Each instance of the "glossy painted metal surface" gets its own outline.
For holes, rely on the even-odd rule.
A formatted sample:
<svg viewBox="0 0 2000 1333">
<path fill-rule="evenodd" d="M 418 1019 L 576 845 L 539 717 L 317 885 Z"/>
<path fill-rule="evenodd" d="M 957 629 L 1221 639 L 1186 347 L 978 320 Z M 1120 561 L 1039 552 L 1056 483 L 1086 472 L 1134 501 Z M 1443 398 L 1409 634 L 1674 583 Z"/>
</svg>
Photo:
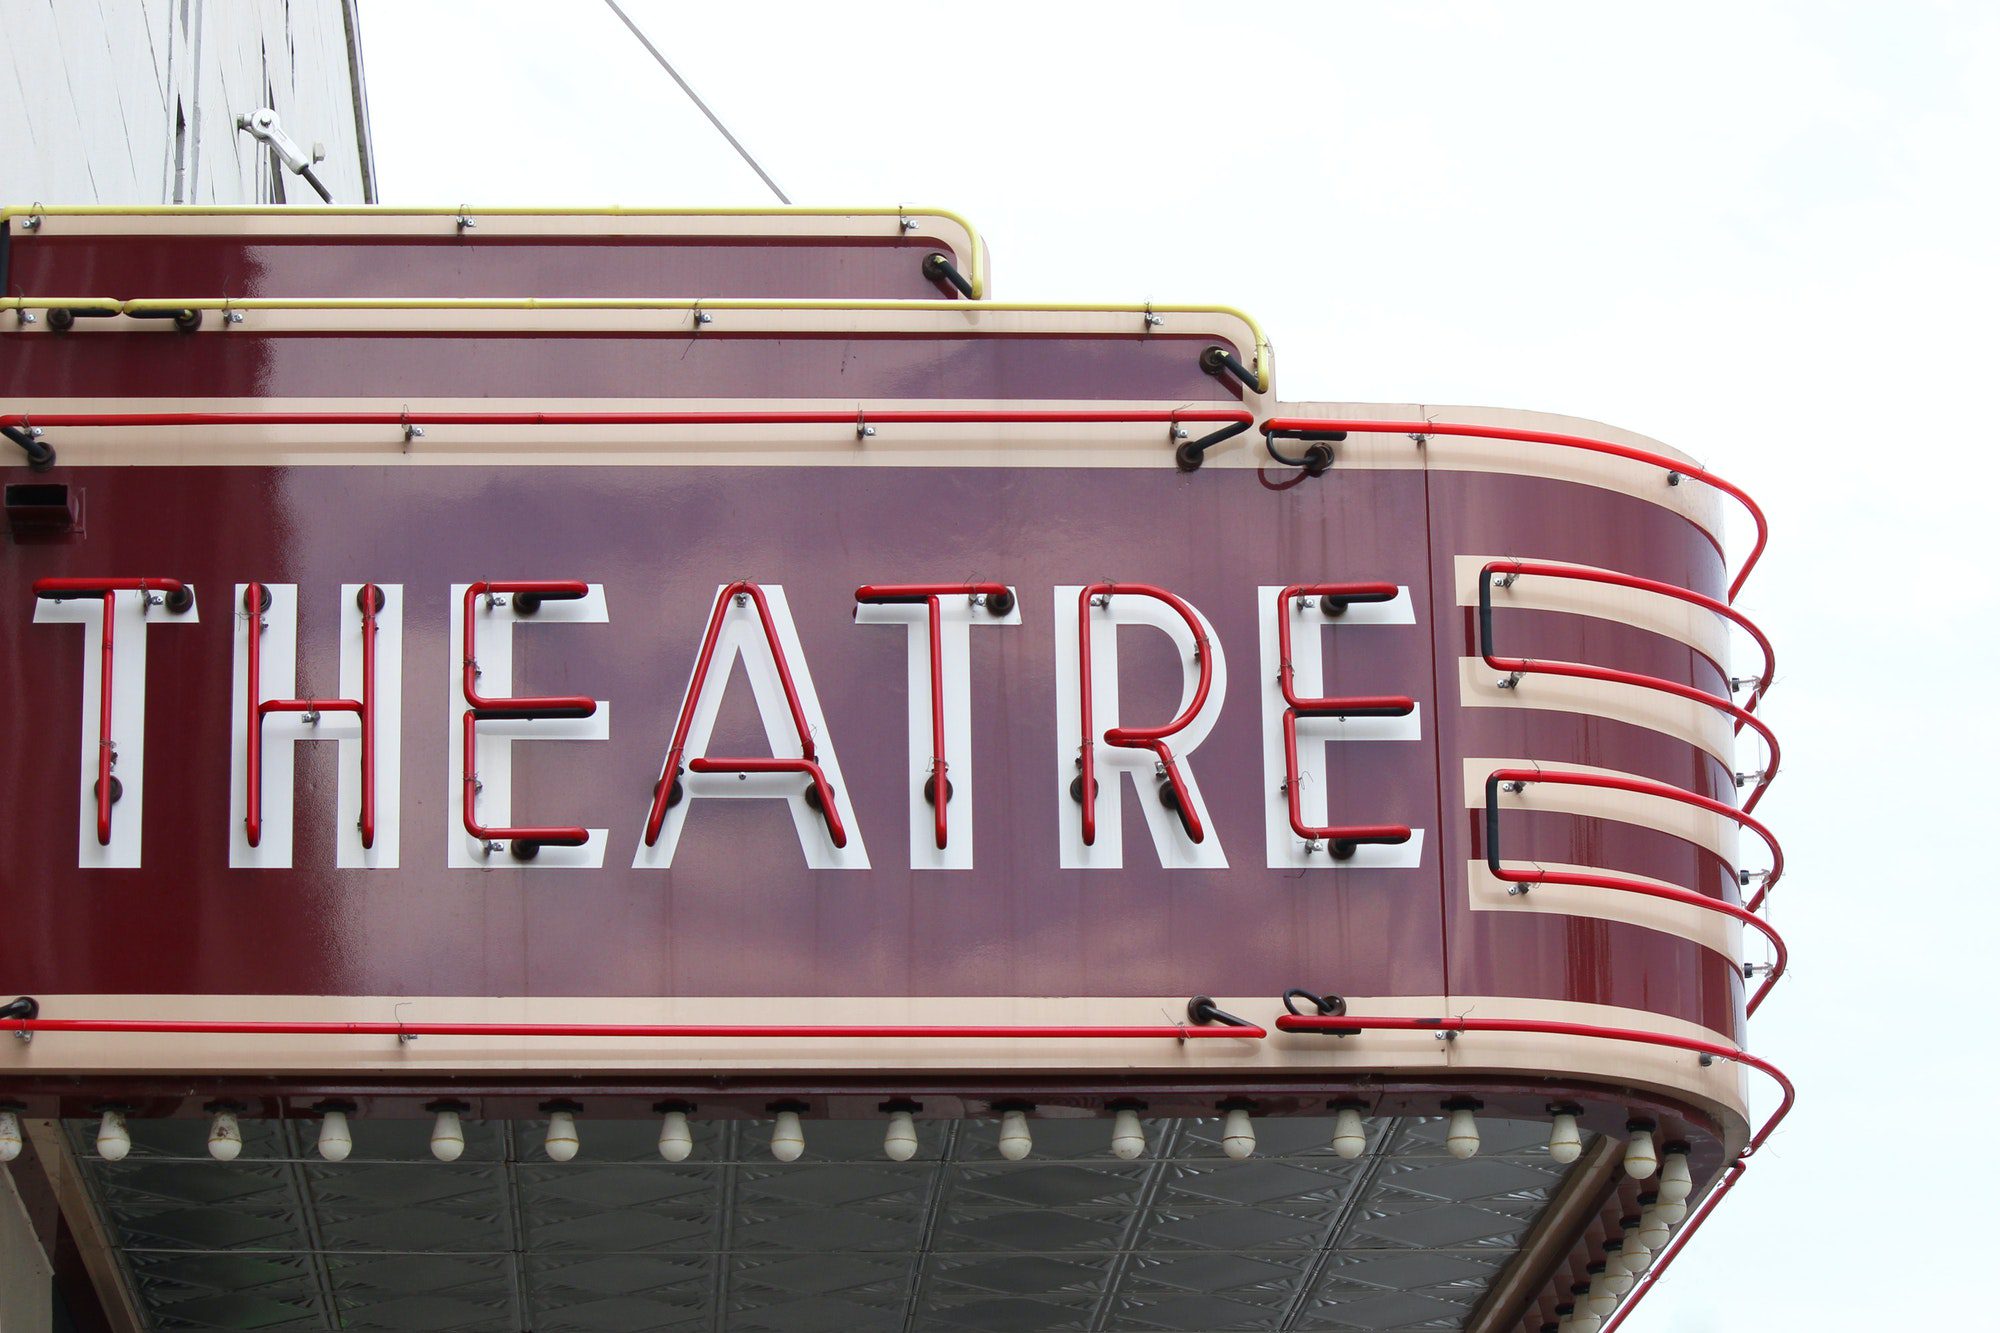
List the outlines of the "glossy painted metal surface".
<svg viewBox="0 0 2000 1333">
<path fill-rule="evenodd" d="M 399 295 L 418 289 L 438 296 L 625 296 L 643 294 L 937 299 L 940 289 L 923 274 L 923 259 L 947 244 L 936 237 L 771 238 L 493 237 L 474 231 L 428 238 L 178 237 L 167 245 L 152 237 L 55 237 L 17 242 L 12 267 L 12 291 L 29 294 L 78 291 L 111 292 L 125 299 L 195 293 L 246 297 Z"/>
<path fill-rule="evenodd" d="M 731 398 L 780 401 L 793 399 L 1150 400 L 1206 407 L 1238 401 L 1228 385 L 1199 368 L 1198 353 L 1214 339 L 1204 335 L 1137 338 L 878 335 L 860 338 L 674 332 L 567 334 L 433 332 L 395 337 L 336 333 L 176 335 L 121 330 L 21 338 L 0 362 L 0 398 L 36 397 L 56 383 L 80 397 L 289 398 Z"/>
<path fill-rule="evenodd" d="M 1740 504 L 1755 526 L 1755 538 L 1748 554 L 1729 583 L 1726 600 L 1733 601 L 1760 560 L 1769 541 L 1768 523 L 1760 506 L 1741 488 L 1706 470 L 1657 452 L 1584 436 L 1476 423 L 1429 421 L 1395 421 L 1280 417 L 1263 420 L 1259 428 L 1268 434 L 1343 432 L 1409 435 L 1414 438 L 1454 435 L 1551 446 L 1646 462 L 1660 469 L 1669 485 L 1678 485 L 1683 478 L 1693 479 L 1718 490 Z"/>
<path fill-rule="evenodd" d="M 1456 662 L 1429 643 L 1474 645 L 1444 573 L 1457 550 L 1536 549 L 1700 586 L 1721 568 L 1710 543 L 1681 519 L 1640 501 L 1535 478 L 1383 471 L 1342 475 L 1335 486 L 1270 491 L 1254 471 L 1177 472 L 1161 470 L 599 468 L 562 472 L 454 468 L 58 470 L 89 497 L 90 539 L 17 549 L 16 576 L 86 575 L 178 559 L 196 586 L 228 587 L 253 577 L 301 584 L 301 679 L 338 674 L 330 626 L 313 613 L 327 586 L 363 575 L 404 586 L 404 868 L 360 881 L 334 867 L 321 815 L 327 761 L 306 755 L 295 870 L 227 869 L 228 623 L 194 626 L 152 644 L 148 725 L 158 753 L 186 755 L 185 780 L 148 795 L 144 870 L 120 873 L 118 934 L 76 896 L 37 892 L 23 906 L 36 949 L 0 944 L 22 991 L 723 995 L 765 992 L 771 979 L 846 994 L 1156 994 L 1163 969 L 1217 993 L 1273 993 L 1308 977 L 1360 994 L 1510 994 L 1644 1007 L 1730 1032 L 1743 1000 L 1733 963 L 1690 941 L 1621 922 L 1471 912 L 1463 888 L 1476 820 L 1439 804 L 1438 778 L 1466 754 L 1593 764 L 1723 798 L 1731 788 L 1717 761 L 1659 732 L 1582 714 L 1459 708 Z M 1120 568 L 1144 575 L 1201 610 L 1234 663 L 1220 725 L 1193 756 L 1229 870 L 1161 872 L 1143 840 L 1119 872 L 1060 870 L 1055 835 L 1077 809 L 1046 779 L 1056 709 L 1052 588 Z M 808 870 L 781 814 L 759 801 L 704 805 L 671 872 L 630 868 L 644 826 L 628 822 L 672 743 L 678 687 L 729 572 L 784 585 L 873 855 L 866 874 Z M 600 871 L 447 872 L 437 795 L 460 718 L 428 704 L 462 669 L 445 661 L 451 585 L 499 568 L 576 574 L 604 586 L 613 623 L 521 629 L 514 689 L 540 696 L 582 671 L 622 718 L 608 743 L 541 746 L 516 766 L 517 808 L 560 808 L 613 824 L 613 851 Z M 1406 693 L 1437 730 L 1426 745 L 1367 744 L 1329 764 L 1330 805 L 1437 831 L 1415 870 L 1343 867 L 1331 881 L 1264 870 L 1262 807 L 1283 774 L 1264 774 L 1253 661 L 1263 584 L 1285 587 L 1318 570 L 1352 571 L 1410 588 L 1418 629 L 1334 635 L 1342 689 Z M 942 878 L 898 863 L 906 778 L 901 746 L 868 743 L 908 734 L 899 645 L 851 624 L 855 587 L 936 569 L 986 571 L 1021 590 L 1023 621 L 975 642 L 973 737 L 984 771 L 974 869 Z M 1509 819 L 1510 855 L 1600 865 L 1724 894 L 1734 871 L 1705 849 L 1635 825 L 1533 812 Z M 34 703 L 26 737 L 0 760 L 7 799 L 24 802 L 73 743 L 78 640 L 29 633 L 22 611 L 0 623 L 8 659 L 37 664 L 14 688 Z M 1182 668 L 1145 633 L 1128 629 L 1119 672 L 1132 722 L 1173 717 Z M 77 873 L 61 809 L 16 831 L 14 861 L 26 883 L 54 886 Z M 1618 660 L 1706 684 L 1687 648 L 1632 630 L 1617 641 Z M 1523 612 L 1550 653 L 1600 655 L 1603 629 L 1573 616 Z M 724 709 L 715 752 L 755 756 L 764 739 L 740 697 Z M 182 537 L 192 516 L 224 510 L 270 514 L 196 551 Z M 191 955 L 142 946 L 202 918 L 206 945 Z M 454 926 L 476 914 L 520 935 L 501 952 Z M 1235 533 L 1226 567 L 1206 552 L 1214 530 Z M 1440 549 L 1422 539 L 1427 489 Z M 515 540 L 536 533 L 532 563 Z"/>
<path fill-rule="evenodd" d="M 218 233 L 179 249 L 200 282 L 263 292 L 228 309 L 120 237 L 39 237 L 36 280 L 120 299 L 77 299 L 99 318 L 29 324 L 50 299 L 1 302 L 0 423 L 47 430 L 85 529 L 20 545 L 0 571 L 16 742 L 0 751 L 18 929 L 0 934 L 0 976 L 53 1002 L 5 1044 L 36 1114 L 134 1099 L 147 1116 L 241 1099 L 249 1115 L 295 1120 L 339 1098 L 363 1123 L 426 1115 L 431 1099 L 480 1101 L 487 1118 L 534 1115 L 555 1083 L 597 1116 L 699 1099 L 721 1125 L 764 1116 L 782 1100 L 838 1122 L 916 1100 L 941 1119 L 1025 1102 L 1104 1117 L 1149 1099 L 1156 1114 L 1310 1117 L 1356 1101 L 1425 1127 L 1472 1095 L 1493 1126 L 1549 1115 L 1559 1095 L 1593 1136 L 1641 1117 L 1688 1146 L 1705 1185 L 1764 1144 L 1791 1099 L 1782 1074 L 1739 1048 L 1753 1010 L 1784 967 L 1783 943 L 1758 917 L 1736 770 L 1772 670 L 1769 641 L 1730 604 L 1763 549 L 1762 514 L 1717 476 L 1634 442 L 1393 408 L 1290 411 L 1271 400 L 1269 348 L 1246 317 L 1185 307 L 1162 328 L 1150 308 L 622 299 L 634 283 L 790 284 L 794 258 L 837 299 L 923 247 L 848 236 L 630 242 L 443 234 L 446 216 L 410 223 L 439 233 L 318 240 Z M 251 636 L 224 616 L 153 639 L 120 696 L 172 774 L 146 791 L 140 865 L 91 869 L 86 655 L 102 645 L 29 629 L 48 589 L 172 568 L 189 589 L 297 585 L 297 678 L 337 680 L 344 663 L 327 590 L 363 579 L 394 591 L 392 674 L 356 699 L 263 700 Z M 394 703 L 400 798 L 368 813 L 374 859 L 327 810 L 348 799 L 331 747 L 295 746 L 289 862 L 244 860 L 228 812 L 271 709 Z M 1548 1308 L 1636 1204 L 1608 1175 L 1532 1292 L 1510 1271 L 1508 1318 Z M 1182 1023 L 1316 985 L 1368 1010 L 1241 1026 Z M 1256 421 L 1324 449 L 1307 469 L 1211 447 Z M 1758 531 L 1742 569 L 1726 567 L 1713 493 L 1744 502 Z M 1778 1078 L 1784 1105 L 1761 1129 L 1748 1124 L 1734 1061 Z M 1734 926 L 1767 934 L 1778 964 L 1747 1003 Z M 1725 643 L 1746 633 L 1764 657 L 1739 707 Z M 904 601 L 906 635 L 857 629 L 855 604 Z M 396 275 L 447 265 L 432 297 Z M 1539 597 L 1497 598 L 1495 584 L 1542 580 Z"/>
<path fill-rule="evenodd" d="M 930 299 L 957 294 L 951 284 L 931 274 L 926 262 L 939 255 L 966 279 L 971 300 L 989 297 L 985 244 L 964 217 L 936 210 L 861 208 L 652 209 L 612 207 L 560 210 L 495 207 L 36 207 L 0 207 L 0 221 L 16 240 L 8 293 L 110 291 L 126 299 L 195 293 L 238 297 L 475 296 L 600 296 L 716 294 L 741 297 Z"/>
</svg>

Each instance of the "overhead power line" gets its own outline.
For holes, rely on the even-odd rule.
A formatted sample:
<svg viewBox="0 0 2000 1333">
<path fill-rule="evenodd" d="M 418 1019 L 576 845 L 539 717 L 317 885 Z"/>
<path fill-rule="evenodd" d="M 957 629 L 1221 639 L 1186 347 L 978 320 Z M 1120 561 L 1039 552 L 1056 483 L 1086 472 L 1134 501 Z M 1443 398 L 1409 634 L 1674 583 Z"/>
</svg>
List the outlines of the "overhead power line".
<svg viewBox="0 0 2000 1333">
<path fill-rule="evenodd" d="M 615 0 L 604 0 L 608 6 L 732 147 L 752 169 L 780 202 L 789 206 L 792 202 L 774 181 L 694 90 Z"/>
</svg>

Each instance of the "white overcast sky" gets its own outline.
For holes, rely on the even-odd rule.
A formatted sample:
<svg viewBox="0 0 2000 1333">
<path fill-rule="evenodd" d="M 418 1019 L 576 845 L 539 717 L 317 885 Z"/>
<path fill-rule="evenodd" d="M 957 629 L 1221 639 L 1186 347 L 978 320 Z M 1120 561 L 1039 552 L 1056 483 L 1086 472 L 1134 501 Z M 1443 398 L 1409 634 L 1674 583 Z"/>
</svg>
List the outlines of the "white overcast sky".
<svg viewBox="0 0 2000 1333">
<path fill-rule="evenodd" d="M 1964 1327 L 1993 1302 L 1986 1267 L 1996 1057 L 1979 998 L 1999 940 L 1990 801 L 1996 741 L 1996 577 L 1983 562 L 2000 523 L 1998 439 L 1983 399 L 2000 364 L 2000 6 L 1969 0 L 1622 3 L 866 4 L 624 1 L 632 15 L 799 204 L 934 206 L 963 211 L 989 238 L 999 300 L 1226 302 L 1252 311 L 1275 339 L 1283 398 L 1521 406 L 1591 416 L 1656 436 L 1751 488 L 1771 514 L 1773 550 L 1740 602 L 1776 639 L 1782 672 L 1765 712 L 1786 741 L 1786 771 L 1760 809 L 1786 841 L 1791 867 L 1775 908 L 1795 965 L 1753 1027 L 1752 1046 L 1794 1072 L 1803 1104 L 1627 1332 Z M 363 34 L 384 203 L 763 205 L 765 190 L 598 0 L 364 0 Z"/>
</svg>

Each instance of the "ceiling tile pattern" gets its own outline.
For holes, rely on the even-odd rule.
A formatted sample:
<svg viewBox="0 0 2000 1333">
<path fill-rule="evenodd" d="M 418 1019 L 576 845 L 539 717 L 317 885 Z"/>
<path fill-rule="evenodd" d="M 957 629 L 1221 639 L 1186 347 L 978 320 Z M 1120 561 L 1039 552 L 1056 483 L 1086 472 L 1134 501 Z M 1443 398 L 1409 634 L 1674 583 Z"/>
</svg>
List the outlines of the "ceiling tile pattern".
<svg viewBox="0 0 2000 1333">
<path fill-rule="evenodd" d="M 1260 1119 L 1258 1155 L 1241 1162 L 1223 1157 L 1217 1120 L 1149 1120 L 1144 1157 L 1115 1159 L 1103 1119 L 1034 1121 L 1035 1153 L 1022 1163 L 1002 1159 L 994 1121 L 922 1122 L 914 1161 L 886 1161 L 878 1122 L 807 1122 L 807 1155 L 790 1165 L 770 1158 L 768 1122 L 699 1123 L 693 1157 L 675 1165 L 657 1157 L 654 1122 L 582 1120 L 583 1154 L 568 1164 L 546 1158 L 540 1122 L 466 1122 L 466 1154 L 449 1165 L 430 1158 L 425 1123 L 355 1121 L 351 1159 L 328 1164 L 314 1154 L 312 1123 L 246 1122 L 244 1157 L 227 1165 L 208 1159 L 200 1121 L 132 1122 L 133 1153 L 119 1164 L 95 1156 L 91 1121 L 66 1126 L 152 1330 L 351 1330 L 390 1333 L 1201 1333 L 1271 1330 L 1384 1333 L 1461 1328 L 1561 1183 L 1540 1123 L 1482 1120 L 1483 1153 L 1465 1162 L 1445 1154 L 1442 1117 L 1370 1121 L 1368 1153 L 1348 1161 L 1330 1152 L 1330 1118 Z"/>
</svg>

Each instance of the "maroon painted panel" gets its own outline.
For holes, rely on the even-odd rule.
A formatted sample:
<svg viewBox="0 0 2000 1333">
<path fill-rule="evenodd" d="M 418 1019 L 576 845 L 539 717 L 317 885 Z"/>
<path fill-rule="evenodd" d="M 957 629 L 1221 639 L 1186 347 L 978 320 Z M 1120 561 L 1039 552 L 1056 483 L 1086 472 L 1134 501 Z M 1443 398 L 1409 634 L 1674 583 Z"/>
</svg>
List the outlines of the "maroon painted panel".
<svg viewBox="0 0 2000 1333">
<path fill-rule="evenodd" d="M 57 384 L 74 397 L 437 397 L 580 398 L 686 397 L 763 400 L 830 398 L 838 401 L 927 400 L 1155 400 L 1168 404 L 1237 403 L 1231 385 L 1199 368 L 1199 355 L 1215 336 L 738 335 L 723 331 L 651 334 L 409 333 L 309 334 L 118 332 L 94 329 L 86 334 L 9 337 L 0 366 L 0 397 L 40 397 Z"/>
<path fill-rule="evenodd" d="M 88 536 L 11 549 L 0 583 L 0 649 L 11 738 L 0 754 L 0 796 L 12 819 L 13 927 L 0 936 L 0 972 L 20 991 L 551 995 L 1113 995 L 1277 993 L 1296 985 L 1360 994 L 1509 994 L 1635 1005 L 1731 1029 L 1742 992 L 1726 962 L 1678 938 L 1607 923 L 1467 911 L 1463 864 L 1483 850 L 1458 788 L 1459 754 L 1483 753 L 1602 764 L 1720 794 L 1718 766 L 1682 744 L 1624 724 L 1533 711 L 1458 708 L 1455 655 L 1470 650 L 1449 574 L 1455 554 L 1500 551 L 1609 566 L 1712 589 L 1720 563 L 1704 534 L 1657 507 L 1583 486 L 1495 475 L 1362 470 L 1276 490 L 1257 472 L 1216 469 L 1190 475 L 1160 469 L 63 468 L 50 477 L 83 490 Z M 1162 871 L 1127 788 L 1124 870 L 1062 870 L 1057 823 L 1077 816 L 1059 787 L 1055 664 L 1056 586 L 1105 579 L 1159 583 L 1210 618 L 1229 666 L 1221 720 L 1193 757 L 1229 868 Z M 228 868 L 233 584 L 253 579 L 301 585 L 300 688 L 326 694 L 338 683 L 337 585 L 365 580 L 404 585 L 402 870 L 334 868 L 335 746 L 299 746 L 295 870 Z M 630 867 L 644 815 L 717 586 L 741 577 L 784 587 L 874 865 L 870 871 L 809 870 L 780 802 L 701 801 L 669 872 Z M 1407 822 L 1428 830 L 1419 868 L 1298 872 L 1266 866 L 1263 801 L 1282 775 L 1264 771 L 1257 588 L 1317 580 L 1385 580 L 1412 589 L 1416 625 L 1328 637 L 1329 676 L 1343 692 L 1407 692 L 1422 705 L 1424 740 L 1332 746 L 1332 807 L 1355 820 Z M 612 829 L 603 869 L 448 870 L 445 852 L 459 815 L 445 776 L 453 730 L 450 585 L 485 578 L 578 578 L 605 586 L 609 624 L 525 626 L 515 635 L 515 693 L 583 693 L 612 701 L 610 740 L 516 748 L 514 811 Z M 150 632 L 143 869 L 79 871 L 74 801 L 84 634 L 74 625 L 32 624 L 33 578 L 140 574 L 191 579 L 202 597 L 199 626 Z M 993 579 L 1019 587 L 1023 624 L 972 633 L 978 843 L 972 871 L 911 870 L 908 865 L 906 631 L 852 621 L 860 583 Z M 1672 838 L 1542 815 L 1507 825 L 1521 850 L 1727 891 L 1728 867 Z M 1501 632 L 1542 656 L 1586 655 L 1713 686 L 1712 667 L 1655 635 L 1564 625 L 1576 617 L 1514 613 Z M 1127 717 L 1167 719 L 1177 703 L 1181 667 L 1156 631 L 1128 628 L 1121 637 Z M 765 753 L 740 678 L 715 733 L 715 752 Z"/>
<path fill-rule="evenodd" d="M 1448 971 L 1453 992 L 1586 1001 L 1660 1011 L 1727 1032 L 1738 1031 L 1744 998 L 1741 975 L 1726 958 L 1689 940 L 1636 926 L 1536 912 L 1474 911 L 1469 907 L 1465 865 L 1486 855 L 1483 811 L 1467 810 L 1442 830 Z M 1705 534 L 1655 504 L 1574 484 L 1521 476 L 1439 471 L 1430 474 L 1438 691 L 1456 697 L 1460 655 L 1479 652 L 1474 612 L 1452 606 L 1457 554 L 1499 555 L 1612 568 L 1719 597 L 1725 579 L 1721 554 Z M 1442 754 L 1520 757 L 1628 772 L 1733 804 L 1738 795 L 1726 767 L 1694 746 L 1630 723 L 1575 714 L 1508 708 L 1445 709 L 1438 724 Z M 1550 814 L 1508 814 L 1502 822 L 1502 852 L 1508 859 L 1540 857 L 1679 884 L 1737 901 L 1733 869 L 1691 844 L 1631 825 Z M 1495 638 L 1504 654 L 1579 661 L 1647 673 L 1712 691 L 1722 686 L 1713 664 L 1685 646 L 1628 626 L 1561 613 L 1495 610 Z M 1461 765 L 1447 761 L 1443 777 L 1448 803 L 1458 806 Z"/>
<path fill-rule="evenodd" d="M 36 236 L 15 231 L 7 294 L 141 298 L 374 297 L 716 297 L 808 299 L 952 299 L 956 293 L 923 277 L 925 256 L 942 251 L 964 271 L 970 260 L 935 238 L 914 235 L 876 238 L 488 236 L 290 238 L 275 236 Z"/>
</svg>

